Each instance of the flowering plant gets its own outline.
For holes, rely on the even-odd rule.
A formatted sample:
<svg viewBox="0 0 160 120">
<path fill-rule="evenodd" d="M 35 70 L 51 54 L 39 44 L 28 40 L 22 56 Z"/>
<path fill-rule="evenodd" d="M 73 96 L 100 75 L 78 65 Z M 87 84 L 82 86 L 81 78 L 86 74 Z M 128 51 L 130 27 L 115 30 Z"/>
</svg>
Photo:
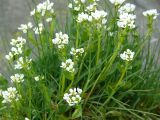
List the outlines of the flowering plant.
<svg viewBox="0 0 160 120">
<path fill-rule="evenodd" d="M 89 120 L 100 119 L 104 120 L 109 119 L 138 119 L 142 120 L 147 119 L 157 119 L 160 117 L 159 108 L 160 107 L 159 102 L 160 99 L 159 94 L 160 66 L 158 63 L 160 52 L 157 52 L 158 55 L 151 55 L 150 42 L 152 36 L 154 23 L 159 14 L 156 9 L 143 12 L 143 15 L 148 19 L 148 30 L 146 34 L 142 35 L 139 31 L 137 24 L 136 25 L 135 5 L 125 2 L 125 0 L 108 0 L 114 9 L 109 11 L 100 9 L 99 0 L 70 0 L 68 4 L 69 9 L 68 20 L 65 27 L 60 27 L 58 20 L 56 18 L 56 11 L 54 11 L 54 3 L 49 0 L 43 2 L 38 4 L 29 14 L 33 17 L 33 21 L 26 24 L 21 24 L 18 28 L 18 36 L 10 41 L 11 48 L 10 52 L 4 57 L 7 59 L 12 70 L 12 74 L 10 77 L 11 83 L 8 83 L 4 76 L 0 76 L 0 81 L 2 81 L 0 95 L 1 99 L 0 119 L 15 120 L 65 120 L 74 119 Z M 155 50 L 160 51 L 157 44 L 154 49 Z"/>
</svg>

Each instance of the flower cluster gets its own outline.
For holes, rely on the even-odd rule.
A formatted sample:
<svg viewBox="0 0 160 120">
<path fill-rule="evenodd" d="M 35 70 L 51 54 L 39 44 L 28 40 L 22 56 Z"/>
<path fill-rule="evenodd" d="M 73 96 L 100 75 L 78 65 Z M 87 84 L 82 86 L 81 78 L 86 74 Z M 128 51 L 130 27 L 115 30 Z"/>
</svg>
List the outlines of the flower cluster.
<svg viewBox="0 0 160 120">
<path fill-rule="evenodd" d="M 48 23 L 52 21 L 52 18 L 50 17 L 46 19 L 47 24 Z"/>
<path fill-rule="evenodd" d="M 97 3 L 95 1 L 94 3 L 87 6 L 85 11 L 87 12 L 91 12 L 96 10 L 97 8 Z"/>
<path fill-rule="evenodd" d="M 15 55 L 19 55 L 22 54 L 22 49 L 24 45 L 26 42 L 26 40 L 24 38 L 20 37 L 16 38 L 18 39 L 12 39 L 10 43 L 12 45 L 11 52 L 9 52 L 9 54 L 4 57 L 8 60 L 11 60 Z"/>
<path fill-rule="evenodd" d="M 22 69 L 23 68 L 30 69 L 30 66 L 29 66 L 32 60 L 33 59 L 28 59 L 28 57 L 20 57 L 17 61 L 17 62 L 14 67 L 14 69 Z"/>
<path fill-rule="evenodd" d="M 68 6 L 71 10 L 72 9 L 75 11 L 80 11 L 81 5 L 81 3 L 85 3 L 87 1 L 83 0 L 74 0 L 74 5 L 71 3 L 70 2 Z"/>
<path fill-rule="evenodd" d="M 31 22 L 28 22 L 28 24 L 21 24 L 19 28 L 18 26 L 18 30 L 22 31 L 23 33 L 27 33 L 28 29 L 31 29 L 33 26 Z"/>
<path fill-rule="evenodd" d="M 12 82 L 17 83 L 22 83 L 24 80 L 24 74 L 16 74 L 10 77 L 10 78 Z"/>
<path fill-rule="evenodd" d="M 2 95 L 3 99 L 2 103 L 11 103 L 19 100 L 20 96 L 17 91 L 15 87 L 9 87 L 6 91 L 2 91 Z"/>
<path fill-rule="evenodd" d="M 129 49 L 128 49 L 121 54 L 120 55 L 121 59 L 126 60 L 124 61 L 129 61 L 133 60 L 134 56 L 135 53 L 133 52 Z"/>
<path fill-rule="evenodd" d="M 71 48 L 70 54 L 76 56 L 74 57 L 78 57 L 78 56 L 83 54 L 84 52 L 84 48 L 74 49 L 76 48 Z"/>
<path fill-rule="evenodd" d="M 82 4 L 87 3 L 87 0 L 73 0 L 73 2 L 71 3 L 69 3 L 68 7 L 73 10 L 79 12 L 81 10 Z M 92 0 L 92 2 L 91 1 L 89 2 L 94 3 L 92 4 L 95 5 L 97 1 L 100 1 L 98 0 Z M 89 9 L 93 6 L 91 6 L 87 8 L 89 8 Z"/>
<path fill-rule="evenodd" d="M 52 8 L 54 4 L 53 2 L 50 2 L 50 0 L 47 0 L 42 3 L 39 3 L 36 7 L 36 8 L 31 11 L 30 14 L 32 16 L 33 16 L 37 13 L 41 15 L 41 16 L 45 16 L 46 12 L 54 13 L 54 9 Z"/>
<path fill-rule="evenodd" d="M 153 17 L 151 18 L 156 19 L 159 14 L 158 13 L 156 9 L 153 9 L 145 11 L 144 10 L 143 15 L 146 17 Z"/>
<path fill-rule="evenodd" d="M 127 28 L 127 26 L 130 30 L 131 29 L 135 28 L 135 23 L 136 15 L 127 13 L 123 13 L 119 15 L 119 19 L 117 23 L 118 27 L 123 28 Z"/>
<path fill-rule="evenodd" d="M 25 117 L 25 120 L 31 120 L 29 118 Z"/>
<path fill-rule="evenodd" d="M 133 29 L 136 27 L 135 24 L 136 15 L 133 14 L 132 11 L 133 13 L 136 7 L 134 4 L 126 3 L 125 5 L 121 6 L 118 10 L 119 14 L 119 18 L 117 22 L 118 27 L 122 28 L 126 28 Z"/>
<path fill-rule="evenodd" d="M 41 23 L 39 23 L 38 26 L 33 29 L 33 31 L 36 32 L 34 33 L 38 35 L 42 33 L 43 29 L 43 24 Z"/>
<path fill-rule="evenodd" d="M 86 13 L 81 13 L 79 14 L 78 15 L 77 22 L 81 23 L 82 22 L 87 21 L 91 22 L 92 20 L 92 16 L 91 16 Z"/>
<path fill-rule="evenodd" d="M 68 59 L 64 62 L 62 62 L 60 67 L 64 69 L 69 72 L 73 72 L 72 73 L 75 71 L 74 66 L 74 62 L 70 59 Z"/>
<path fill-rule="evenodd" d="M 107 20 L 106 18 L 107 14 L 108 13 L 102 10 L 101 11 L 97 10 L 96 11 L 91 13 L 91 14 L 93 18 L 93 20 L 97 21 L 95 22 L 101 21 L 100 24 L 101 25 L 102 23 L 102 25 L 106 24 Z"/>
<path fill-rule="evenodd" d="M 95 22 L 98 28 L 99 28 L 106 24 L 107 20 L 106 18 L 107 14 L 108 13 L 102 10 L 96 10 L 92 12 L 88 14 L 89 13 L 82 13 L 78 14 L 77 22 L 79 22 L 80 23 L 85 21 L 90 22 Z"/>
<path fill-rule="evenodd" d="M 78 88 L 72 88 L 74 89 L 69 89 L 69 93 L 65 93 L 63 99 L 70 105 L 68 106 L 73 106 L 77 104 L 81 101 L 81 97 L 82 89 Z"/>
<path fill-rule="evenodd" d="M 53 44 L 59 45 L 58 46 L 59 49 L 63 48 L 65 47 L 63 46 L 68 44 L 68 40 L 69 38 L 67 34 L 64 34 L 61 32 L 57 33 L 56 34 L 56 38 L 55 38 L 52 40 Z"/>
<path fill-rule="evenodd" d="M 135 11 L 136 6 L 134 4 L 126 3 L 126 4 L 119 8 L 118 11 L 120 14 L 125 13 L 130 13 Z"/>
<path fill-rule="evenodd" d="M 44 76 L 37 75 L 39 76 L 34 77 L 35 81 L 43 80 L 44 78 Z"/>
<path fill-rule="evenodd" d="M 83 6 L 85 10 L 84 9 L 82 13 L 82 11 L 78 14 L 77 18 L 77 22 L 79 23 L 86 22 L 93 22 L 95 26 L 96 25 L 99 29 L 100 28 L 106 24 L 107 20 L 106 18 L 107 14 L 108 13 L 102 10 L 97 10 L 97 1 L 100 1 L 98 0 L 93 0 L 89 2 L 86 3 L 91 3 L 87 6 Z M 74 0 L 74 1 L 75 4 L 79 4 L 79 8 L 78 6 L 79 9 L 77 10 L 77 6 L 76 9 L 77 11 L 81 10 L 80 9 L 80 5 L 79 2 L 83 2 L 78 0 Z M 73 8 L 72 2 L 71 4 L 70 2 L 69 7 L 75 10 L 75 8 Z M 85 3 L 87 1 L 83 1 Z"/>
<path fill-rule="evenodd" d="M 123 4 L 125 1 L 126 0 L 109 0 L 110 2 L 116 6 Z"/>
</svg>

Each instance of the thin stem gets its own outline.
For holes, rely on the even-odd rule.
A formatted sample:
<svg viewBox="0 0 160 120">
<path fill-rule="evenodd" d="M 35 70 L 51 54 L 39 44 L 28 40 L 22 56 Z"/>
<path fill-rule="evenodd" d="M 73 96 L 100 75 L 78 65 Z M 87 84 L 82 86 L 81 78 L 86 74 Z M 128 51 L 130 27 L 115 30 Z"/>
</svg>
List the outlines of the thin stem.
<svg viewBox="0 0 160 120">
<path fill-rule="evenodd" d="M 99 75 L 94 83 L 93 87 L 92 87 L 90 92 L 86 99 L 86 100 L 85 104 L 87 102 L 89 98 L 96 86 L 100 79 L 101 81 L 102 77 L 107 76 L 104 74 L 106 74 L 112 65 L 115 59 L 116 58 L 122 43 L 124 39 L 124 38 L 123 34 L 120 38 L 119 42 L 115 51 L 111 57 L 109 61 L 105 66 Z"/>
<path fill-rule="evenodd" d="M 98 65 L 99 61 L 100 54 L 101 50 L 101 39 L 100 30 L 98 33 L 98 40 L 97 53 L 96 61 L 96 65 Z"/>
<path fill-rule="evenodd" d="M 77 22 L 76 27 L 77 27 L 76 31 L 77 29 L 76 40 L 76 48 L 78 48 L 79 44 L 79 24 Z"/>
<path fill-rule="evenodd" d="M 63 96 L 65 85 L 65 77 L 64 73 L 62 73 L 61 86 L 61 95 Z"/>
<path fill-rule="evenodd" d="M 77 76 L 78 79 L 81 73 L 84 62 L 86 55 L 87 57 L 87 52 L 85 52 L 83 57 L 82 60 L 82 61 L 79 68 L 78 75 L 77 74 L 78 78 Z M 92 38 L 92 36 L 91 29 L 88 30 L 89 36 L 89 38 L 86 50 L 84 51 L 88 51 Z"/>
<path fill-rule="evenodd" d="M 111 94 L 108 98 L 104 103 L 102 106 L 106 105 L 112 97 L 117 91 L 119 86 L 122 82 L 128 67 L 128 63 L 126 63 L 125 69 L 123 71 L 120 78 L 114 88 Z"/>
<path fill-rule="evenodd" d="M 152 35 L 153 29 L 152 25 L 153 27 L 153 20 L 154 19 L 150 18 L 148 20 L 148 32 L 146 38 L 147 40 L 148 38 L 148 44 L 147 51 L 147 55 L 146 62 L 145 69 L 147 69 L 149 63 L 150 57 L 150 40 Z"/>
</svg>

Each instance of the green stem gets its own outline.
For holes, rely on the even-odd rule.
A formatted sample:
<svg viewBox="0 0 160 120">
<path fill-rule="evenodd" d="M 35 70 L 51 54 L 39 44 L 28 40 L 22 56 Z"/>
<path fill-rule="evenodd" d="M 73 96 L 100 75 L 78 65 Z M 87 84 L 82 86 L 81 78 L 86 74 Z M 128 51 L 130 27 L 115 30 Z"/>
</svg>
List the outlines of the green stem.
<svg viewBox="0 0 160 120">
<path fill-rule="evenodd" d="M 124 39 L 124 38 L 123 34 L 120 38 L 120 39 L 115 51 L 111 57 L 109 61 L 105 66 L 97 78 L 93 85 L 93 87 L 92 87 L 90 92 L 86 99 L 86 100 L 85 104 L 87 102 L 90 96 L 95 88 L 97 84 L 102 78 L 103 76 L 103 79 L 106 75 L 108 71 L 112 65 L 114 61 L 117 56 L 120 49 L 122 43 Z"/>
<path fill-rule="evenodd" d="M 77 76 L 78 79 L 81 73 L 84 62 L 86 55 L 87 57 L 87 52 L 85 52 L 83 57 L 79 68 L 78 75 L 77 74 L 78 78 Z M 89 37 L 88 43 L 86 48 L 85 51 L 88 51 L 92 38 L 92 36 L 91 29 L 88 29 Z"/>
<path fill-rule="evenodd" d="M 65 77 L 64 73 L 62 73 L 61 86 L 61 95 L 63 96 L 65 85 Z"/>
<path fill-rule="evenodd" d="M 29 99 L 29 107 L 30 111 L 29 114 L 29 118 L 31 118 L 32 109 L 31 105 L 32 107 L 32 101 L 31 103 L 32 97 L 31 85 L 28 79 L 27 81 L 27 86 L 28 84 L 27 88 L 28 86 L 29 97 L 28 95 Z"/>
<path fill-rule="evenodd" d="M 28 114 L 30 115 L 28 115 L 31 120 L 32 108 L 32 87 L 30 79 L 30 77 L 34 76 L 33 75 L 31 70 L 26 70 L 24 71 L 25 73 L 28 77 L 27 81 L 26 79 L 27 86 L 25 86 L 29 89 L 27 89 L 28 95 L 27 100 L 28 98 L 29 106 L 28 104 L 30 112 Z"/>
<path fill-rule="evenodd" d="M 92 65 L 91 58 L 92 60 L 91 54 L 90 52 L 89 59 L 90 63 L 89 61 L 89 65 L 88 68 L 89 66 L 88 73 L 88 77 L 85 84 L 83 88 L 83 91 L 82 96 L 84 96 L 84 94 L 87 90 L 89 84 L 91 80 L 91 72 L 92 74 L 91 69 Z"/>
<path fill-rule="evenodd" d="M 98 41 L 97 52 L 96 65 L 98 65 L 100 55 L 101 49 L 101 36 L 99 31 L 98 34 Z"/>
<path fill-rule="evenodd" d="M 77 22 L 76 27 L 77 27 L 76 31 L 77 29 L 76 40 L 76 48 L 78 48 L 79 42 L 79 24 Z"/>
<path fill-rule="evenodd" d="M 148 38 L 148 42 L 147 53 L 146 62 L 145 69 L 147 69 L 147 65 L 149 64 L 150 56 L 150 40 L 152 35 L 153 29 L 152 25 L 153 27 L 153 20 L 154 19 L 150 18 L 148 20 L 148 32 L 146 38 L 147 40 Z"/>
<path fill-rule="evenodd" d="M 122 82 L 128 67 L 128 63 L 127 63 L 124 70 L 123 71 L 120 78 L 114 88 L 114 89 L 111 94 L 108 98 L 104 103 L 102 106 L 106 105 L 112 97 L 117 91 L 119 86 Z M 100 106 L 100 108 L 101 108 L 101 107 Z"/>
<path fill-rule="evenodd" d="M 66 92 L 71 88 L 74 82 L 74 80 L 72 80 L 72 81 L 65 91 Z"/>
</svg>

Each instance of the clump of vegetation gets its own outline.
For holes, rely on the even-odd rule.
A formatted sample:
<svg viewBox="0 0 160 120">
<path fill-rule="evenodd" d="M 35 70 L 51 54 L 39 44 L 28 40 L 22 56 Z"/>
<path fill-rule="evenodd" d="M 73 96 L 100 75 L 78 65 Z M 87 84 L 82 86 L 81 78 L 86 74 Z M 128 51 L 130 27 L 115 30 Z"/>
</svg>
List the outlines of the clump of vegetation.
<svg viewBox="0 0 160 120">
<path fill-rule="evenodd" d="M 65 26 L 62 28 L 56 17 L 56 13 L 53 8 L 54 4 L 48 0 L 39 4 L 32 10 L 30 14 L 33 18 L 34 23 L 30 22 L 21 25 L 18 28 L 17 38 L 12 39 L 10 43 L 11 47 L 11 51 L 5 56 L 9 63 L 11 71 L 10 80 L 6 80 L 2 75 L 0 79 L 1 84 L 0 101 L 0 119 L 5 120 L 66 120 L 70 119 L 83 120 L 131 120 L 155 120 L 160 118 L 160 96 L 159 92 L 160 84 L 160 72 L 159 57 L 160 53 L 158 44 L 152 49 L 156 51 L 153 55 L 150 42 L 154 30 L 153 25 L 158 15 L 157 10 L 154 9 L 143 12 L 143 14 L 148 21 L 147 26 L 148 30 L 142 30 L 146 32 L 143 36 L 140 32 L 136 24 L 135 5 L 129 3 L 125 3 L 125 0 L 111 0 L 103 2 L 113 6 L 113 10 L 107 11 L 102 9 L 98 3 L 100 0 L 73 0 L 69 1 L 67 18 Z"/>
</svg>

